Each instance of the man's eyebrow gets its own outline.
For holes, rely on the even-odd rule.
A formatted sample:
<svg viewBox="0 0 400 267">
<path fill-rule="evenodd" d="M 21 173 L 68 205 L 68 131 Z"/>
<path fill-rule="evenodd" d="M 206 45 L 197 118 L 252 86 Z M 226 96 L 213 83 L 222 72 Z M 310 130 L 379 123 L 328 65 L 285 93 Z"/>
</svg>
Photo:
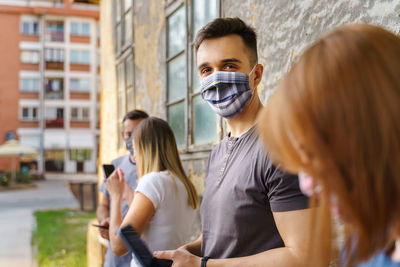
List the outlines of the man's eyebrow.
<svg viewBox="0 0 400 267">
<path fill-rule="evenodd" d="M 196 68 L 199 70 L 204 67 L 210 64 L 208 62 L 204 62 L 206 63 L 203 63 Z"/>
<path fill-rule="evenodd" d="M 228 58 L 226 59 L 221 60 L 221 63 L 241 63 L 243 62 L 238 59 L 234 58 Z M 201 64 L 196 68 L 199 70 L 204 67 L 210 64 L 207 62 L 206 62 Z"/>
<path fill-rule="evenodd" d="M 224 59 L 220 62 L 225 63 L 230 63 L 234 62 L 238 63 L 242 63 L 239 59 L 233 58 L 227 58 L 229 59 Z"/>
</svg>

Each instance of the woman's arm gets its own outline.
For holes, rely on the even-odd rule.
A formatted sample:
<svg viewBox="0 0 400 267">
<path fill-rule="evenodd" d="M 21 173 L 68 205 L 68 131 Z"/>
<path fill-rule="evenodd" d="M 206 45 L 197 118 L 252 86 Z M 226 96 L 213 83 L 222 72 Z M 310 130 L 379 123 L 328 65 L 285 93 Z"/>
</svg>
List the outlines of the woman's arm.
<svg viewBox="0 0 400 267">
<path fill-rule="evenodd" d="M 146 227 L 151 218 L 154 214 L 155 210 L 152 202 L 144 195 L 139 192 L 135 192 L 135 196 L 129 209 L 127 214 L 123 220 L 121 219 L 120 206 L 121 201 L 119 201 L 119 204 L 112 204 L 111 211 L 111 219 L 110 238 L 111 246 L 113 253 L 117 256 L 121 256 L 127 253 L 128 251 L 118 233 L 118 228 L 122 228 L 128 225 L 130 225 L 135 228 L 139 235 L 141 235 Z M 114 212 L 112 211 L 118 208 L 118 212 Z"/>
<path fill-rule="evenodd" d="M 123 172 L 119 169 L 111 175 L 107 180 L 107 188 L 111 196 L 111 204 L 110 227 L 109 232 L 111 248 L 113 252 L 116 256 L 121 256 L 127 253 L 128 251 L 118 233 L 118 229 L 130 225 L 135 228 L 139 235 L 141 235 L 148 224 L 155 211 L 153 203 L 150 199 L 140 192 L 136 192 L 127 214 L 124 219 L 122 219 L 121 208 L 121 204 L 124 190 L 125 182 L 123 178 Z"/>
</svg>

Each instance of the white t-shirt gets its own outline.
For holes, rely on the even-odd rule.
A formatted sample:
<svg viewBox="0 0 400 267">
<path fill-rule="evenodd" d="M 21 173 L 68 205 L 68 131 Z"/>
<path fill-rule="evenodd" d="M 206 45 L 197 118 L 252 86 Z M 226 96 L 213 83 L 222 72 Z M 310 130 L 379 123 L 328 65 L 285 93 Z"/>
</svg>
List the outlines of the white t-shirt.
<svg viewBox="0 0 400 267">
<path fill-rule="evenodd" d="M 140 178 L 138 185 L 135 191 L 141 193 L 151 200 L 155 208 L 155 212 L 143 233 L 141 237 L 147 244 L 151 251 L 166 250 L 175 249 L 188 242 L 193 232 L 193 227 L 196 217 L 196 211 L 189 206 L 188 201 L 188 195 L 184 185 L 178 178 L 173 179 L 167 170 L 160 172 L 154 172 L 147 174 Z"/>
</svg>

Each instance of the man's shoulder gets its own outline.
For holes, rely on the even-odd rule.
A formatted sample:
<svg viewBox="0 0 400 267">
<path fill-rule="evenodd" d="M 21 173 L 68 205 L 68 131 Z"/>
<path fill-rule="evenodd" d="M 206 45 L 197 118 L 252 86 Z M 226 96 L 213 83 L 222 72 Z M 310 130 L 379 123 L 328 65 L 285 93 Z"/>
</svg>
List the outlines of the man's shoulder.
<svg viewBox="0 0 400 267">
<path fill-rule="evenodd" d="M 112 160 L 111 164 L 115 166 L 113 167 L 117 167 L 116 168 L 120 166 L 122 164 L 128 160 L 129 162 L 129 154 L 125 154 L 127 155 L 124 155 L 114 159 L 115 160 Z"/>
</svg>

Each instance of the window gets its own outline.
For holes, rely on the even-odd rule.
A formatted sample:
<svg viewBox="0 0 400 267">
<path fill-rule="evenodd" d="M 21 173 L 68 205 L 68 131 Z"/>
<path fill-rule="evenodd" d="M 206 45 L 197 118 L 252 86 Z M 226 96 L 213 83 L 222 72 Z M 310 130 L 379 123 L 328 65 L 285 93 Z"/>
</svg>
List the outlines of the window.
<svg viewBox="0 0 400 267">
<path fill-rule="evenodd" d="M 45 124 L 46 128 L 63 128 L 64 126 L 64 110 L 63 108 L 53 107 L 46 107 L 45 110 Z"/>
<path fill-rule="evenodd" d="M 46 48 L 45 51 L 45 63 L 46 69 L 55 70 L 63 70 L 64 68 L 64 51 L 63 49 L 53 48 Z"/>
<path fill-rule="evenodd" d="M 20 90 L 23 92 L 38 92 L 39 90 L 39 79 L 37 78 L 21 78 L 20 81 Z"/>
<path fill-rule="evenodd" d="M 70 91 L 73 92 L 89 92 L 90 90 L 90 79 L 71 79 L 70 82 Z"/>
<path fill-rule="evenodd" d="M 47 22 L 46 31 L 46 40 L 49 41 L 60 42 L 64 41 L 64 26 L 62 21 L 50 21 L 52 22 Z"/>
<path fill-rule="evenodd" d="M 89 51 L 81 50 L 71 50 L 70 53 L 70 63 L 73 64 L 82 64 L 89 65 L 90 63 L 90 53 Z"/>
<path fill-rule="evenodd" d="M 89 36 L 90 34 L 90 25 L 89 23 L 85 23 L 71 22 L 71 30 L 70 34 L 73 35 L 85 36 Z"/>
<path fill-rule="evenodd" d="M 218 12 L 219 0 L 192 0 L 180 5 L 173 10 L 167 10 L 168 15 L 166 24 L 167 29 L 167 115 L 169 124 L 173 130 L 179 147 L 189 149 L 198 145 L 206 145 L 215 141 L 218 139 L 217 130 L 217 117 L 210 107 L 202 100 L 199 88 L 199 82 L 197 76 L 197 70 L 195 60 L 195 53 L 192 43 L 198 30 L 203 26 L 218 16 Z M 192 12 L 190 17 L 186 11 Z M 187 20 L 189 16 L 192 20 Z M 192 29 L 191 33 L 188 29 Z M 185 34 L 189 31 L 189 35 Z"/>
<path fill-rule="evenodd" d="M 71 149 L 70 152 L 70 160 L 77 161 L 81 161 L 90 160 L 91 158 L 91 150 L 89 149 Z"/>
<path fill-rule="evenodd" d="M 64 62 L 64 51 L 63 49 L 53 48 L 46 48 L 45 51 L 45 58 L 46 62 Z"/>
<path fill-rule="evenodd" d="M 38 23 L 33 21 L 23 21 L 21 25 L 21 33 L 25 35 L 38 35 Z"/>
<path fill-rule="evenodd" d="M 89 108 L 85 107 L 72 107 L 71 110 L 71 121 L 89 121 L 90 118 L 89 113 Z"/>
<path fill-rule="evenodd" d="M 134 67 L 133 44 L 134 44 L 133 37 L 133 0 L 114 0 L 115 5 L 114 15 L 115 21 L 116 57 L 117 89 L 118 111 L 117 109 L 118 121 L 118 128 L 120 132 L 122 128 L 122 120 L 127 111 L 134 109 Z M 121 137 L 119 135 L 118 144 L 119 148 L 123 148 L 124 143 Z"/>
<path fill-rule="evenodd" d="M 115 0 L 115 27 L 116 53 L 118 54 L 129 47 L 132 43 L 133 39 L 133 10 L 132 6 L 133 6 L 132 0 Z"/>
<path fill-rule="evenodd" d="M 63 83 L 63 79 L 61 78 L 49 78 L 45 80 L 45 98 L 48 99 L 63 99 L 64 97 Z"/>
<path fill-rule="evenodd" d="M 21 112 L 21 120 L 26 121 L 37 121 L 38 119 L 38 108 L 36 107 L 22 107 Z"/>
<path fill-rule="evenodd" d="M 39 51 L 31 50 L 22 50 L 20 56 L 21 63 L 34 64 L 38 64 L 39 62 Z"/>
</svg>

